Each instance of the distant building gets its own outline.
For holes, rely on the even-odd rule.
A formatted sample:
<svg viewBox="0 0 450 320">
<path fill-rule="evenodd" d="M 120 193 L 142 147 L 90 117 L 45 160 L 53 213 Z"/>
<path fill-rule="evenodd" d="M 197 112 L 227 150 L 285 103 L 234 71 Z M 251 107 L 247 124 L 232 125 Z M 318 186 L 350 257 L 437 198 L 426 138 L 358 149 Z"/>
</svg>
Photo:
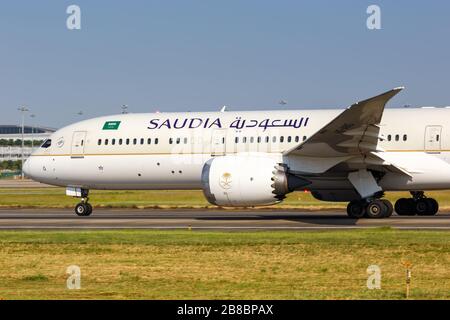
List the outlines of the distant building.
<svg viewBox="0 0 450 320">
<path fill-rule="evenodd" d="M 56 129 L 46 127 L 34 126 L 36 127 L 30 126 L 24 126 L 24 140 L 44 140 L 50 136 L 50 135 L 56 131 Z M 18 125 L 0 125 L 0 139 L 7 139 L 7 140 L 11 139 L 15 140 L 18 139 L 22 139 L 22 127 Z"/>
<path fill-rule="evenodd" d="M 24 126 L 24 141 L 39 141 L 47 139 L 56 129 L 49 128 L 36 126 L 37 127 L 28 126 Z M 22 127 L 17 125 L 0 125 L 0 140 L 22 140 L 22 132 L 21 134 Z M 0 161 L 17 160 L 21 160 L 22 151 L 20 146 L 6 146 L 2 145 L 4 146 L 0 146 Z M 23 151 L 25 160 L 39 145 L 35 145 L 33 149 L 31 146 L 25 146 Z"/>
<path fill-rule="evenodd" d="M 12 146 L 8 146 L 6 147 L 0 147 L 0 162 L 4 161 L 13 160 L 11 161 L 21 160 L 21 147 Z M 24 147 L 24 159 L 28 158 L 32 152 L 38 148 L 40 146 L 35 146 L 34 148 L 28 147 Z"/>
</svg>

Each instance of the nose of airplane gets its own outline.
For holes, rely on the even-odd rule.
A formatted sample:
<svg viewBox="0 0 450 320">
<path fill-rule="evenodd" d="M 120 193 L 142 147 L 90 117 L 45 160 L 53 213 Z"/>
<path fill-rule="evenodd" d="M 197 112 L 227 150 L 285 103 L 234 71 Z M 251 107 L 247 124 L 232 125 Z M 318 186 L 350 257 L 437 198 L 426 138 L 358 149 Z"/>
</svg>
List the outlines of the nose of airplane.
<svg viewBox="0 0 450 320">
<path fill-rule="evenodd" d="M 26 176 L 30 177 L 32 176 L 31 169 L 31 160 L 32 162 L 31 158 L 27 158 L 29 159 L 26 159 L 23 165 L 23 171 Z"/>
</svg>

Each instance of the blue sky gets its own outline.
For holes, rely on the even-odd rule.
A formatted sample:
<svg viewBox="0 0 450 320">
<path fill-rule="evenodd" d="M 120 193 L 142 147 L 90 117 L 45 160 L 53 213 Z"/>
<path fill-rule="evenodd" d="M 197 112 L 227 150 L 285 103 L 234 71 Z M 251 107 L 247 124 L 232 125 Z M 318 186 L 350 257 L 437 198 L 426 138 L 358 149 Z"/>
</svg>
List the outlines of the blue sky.
<svg viewBox="0 0 450 320">
<path fill-rule="evenodd" d="M 408 89 L 393 100 L 391 106 L 412 105 L 450 105 L 449 75 L 450 71 L 450 1 L 375 1 L 354 0 L 330 1 L 267 1 L 263 0 L 191 1 L 80 1 L 47 0 L 33 1 L 16 0 L 0 3 L 0 123 L 19 123 L 18 105 L 26 105 L 35 113 L 37 124 L 59 127 L 79 119 L 120 112 L 121 104 L 128 104 L 131 112 L 218 110 L 224 104 L 235 110 L 247 109 L 344 107 L 358 100 L 367 98 L 399 85 L 405 85 Z M 381 7 L 382 29 L 373 31 L 366 29 L 367 7 L 374 3 Z M 66 29 L 66 7 L 74 3 L 81 7 L 81 30 Z M 289 101 L 285 107 L 277 104 L 281 99 Z M 85 113 L 82 117 L 75 114 L 81 110 Z"/>
</svg>

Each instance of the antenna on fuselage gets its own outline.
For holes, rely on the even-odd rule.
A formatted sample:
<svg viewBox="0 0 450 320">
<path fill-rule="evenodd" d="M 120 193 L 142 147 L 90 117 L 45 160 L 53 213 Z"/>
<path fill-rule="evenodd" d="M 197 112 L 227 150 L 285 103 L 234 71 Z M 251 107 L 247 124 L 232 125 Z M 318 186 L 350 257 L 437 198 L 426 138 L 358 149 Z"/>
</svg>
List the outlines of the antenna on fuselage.
<svg viewBox="0 0 450 320">
<path fill-rule="evenodd" d="M 220 112 L 226 112 L 228 107 L 224 105 L 220 110 Z"/>
</svg>

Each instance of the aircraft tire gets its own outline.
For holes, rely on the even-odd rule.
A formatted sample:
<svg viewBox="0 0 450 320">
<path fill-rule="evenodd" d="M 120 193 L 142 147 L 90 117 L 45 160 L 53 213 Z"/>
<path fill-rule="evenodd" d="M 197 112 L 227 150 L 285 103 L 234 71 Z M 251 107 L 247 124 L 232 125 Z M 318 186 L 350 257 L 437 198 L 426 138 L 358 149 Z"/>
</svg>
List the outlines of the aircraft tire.
<svg viewBox="0 0 450 320">
<path fill-rule="evenodd" d="M 366 208 L 366 215 L 368 218 L 375 219 L 380 219 L 385 217 L 388 213 L 389 209 L 385 203 L 381 200 L 375 199 L 377 200 L 370 201 Z"/>
<path fill-rule="evenodd" d="M 350 202 L 347 207 L 347 213 L 350 218 L 354 219 L 358 219 L 364 217 L 365 213 L 365 204 L 363 201 L 359 200 L 354 200 Z"/>
<path fill-rule="evenodd" d="M 395 206 L 395 212 L 400 216 L 412 216 L 416 214 L 415 210 L 414 209 L 414 200 L 410 198 L 401 198 L 396 201 Z"/>
<path fill-rule="evenodd" d="M 437 201 L 435 199 L 431 198 L 426 198 L 424 199 L 427 205 L 427 209 L 425 213 L 420 215 L 428 216 L 432 216 L 437 214 L 439 209 L 439 205 Z"/>
<path fill-rule="evenodd" d="M 87 207 L 87 211 L 85 215 L 86 216 L 90 216 L 92 214 L 93 210 L 93 208 L 91 204 L 87 203 L 85 203 L 86 207 Z"/>
<path fill-rule="evenodd" d="M 88 211 L 88 206 L 84 203 L 78 203 L 75 207 L 75 213 L 79 216 L 85 216 Z"/>
<path fill-rule="evenodd" d="M 392 204 L 389 200 L 385 199 L 380 200 L 384 203 L 387 208 L 386 214 L 385 214 L 384 218 L 388 218 L 388 217 L 392 216 L 394 209 Z"/>
</svg>

